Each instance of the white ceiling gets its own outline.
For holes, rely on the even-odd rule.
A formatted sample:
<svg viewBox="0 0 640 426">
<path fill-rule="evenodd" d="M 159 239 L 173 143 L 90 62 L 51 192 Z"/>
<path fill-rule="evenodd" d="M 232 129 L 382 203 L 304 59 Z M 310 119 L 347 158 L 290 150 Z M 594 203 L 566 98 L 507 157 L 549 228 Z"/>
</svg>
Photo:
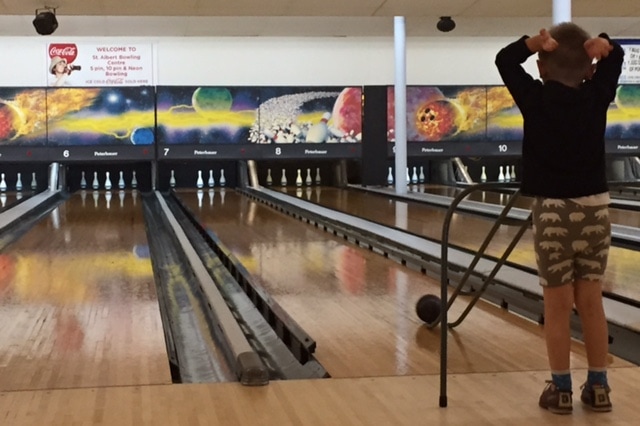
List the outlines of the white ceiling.
<svg viewBox="0 0 640 426">
<path fill-rule="evenodd" d="M 59 27 L 53 36 L 311 36 L 393 36 L 393 16 L 406 16 L 406 35 L 411 36 L 436 36 L 449 37 L 472 36 L 516 36 L 533 32 L 552 23 L 552 0 L 547 0 L 0 0 L 0 36 L 37 36 L 32 24 L 36 9 L 55 6 Z M 594 34 L 604 31 L 616 37 L 640 37 L 640 0 L 572 0 L 572 20 Z M 452 16 L 458 25 L 451 33 L 438 32 L 435 26 L 440 16 Z"/>
</svg>

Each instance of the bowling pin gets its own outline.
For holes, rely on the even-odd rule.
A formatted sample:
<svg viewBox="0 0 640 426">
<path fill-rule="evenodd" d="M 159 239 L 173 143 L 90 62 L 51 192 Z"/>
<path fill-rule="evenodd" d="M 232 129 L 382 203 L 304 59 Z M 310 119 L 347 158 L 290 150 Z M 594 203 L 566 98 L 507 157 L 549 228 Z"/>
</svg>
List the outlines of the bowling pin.
<svg viewBox="0 0 640 426">
<path fill-rule="evenodd" d="M 312 185 L 313 181 L 312 180 L 311 173 L 311 169 L 309 168 L 307 168 L 307 173 L 305 181 L 305 184 L 308 186 Z"/>
<path fill-rule="evenodd" d="M 504 167 L 506 168 L 505 175 L 505 181 L 510 181 L 511 179 L 509 168 L 509 166 Z"/>
<path fill-rule="evenodd" d="M 485 166 L 482 166 L 481 176 L 480 179 L 482 182 L 486 182 L 487 178 Z"/>
<path fill-rule="evenodd" d="M 202 190 L 198 190 L 197 192 L 198 206 L 200 208 L 202 208 L 203 198 L 203 192 Z"/>
<path fill-rule="evenodd" d="M 317 168 L 316 169 L 315 184 L 318 185 L 322 184 L 321 183 L 320 169 L 319 167 Z"/>
<path fill-rule="evenodd" d="M 16 190 L 16 191 L 20 192 L 21 190 L 22 192 L 23 186 L 21 178 L 21 173 L 17 173 Z"/>
<path fill-rule="evenodd" d="M 301 175 L 301 169 L 297 169 L 297 175 L 295 183 L 298 187 L 302 186 L 303 183 Z"/>
<path fill-rule="evenodd" d="M 137 184 L 138 184 L 136 175 L 136 171 L 134 170 L 132 173 L 131 187 L 135 189 L 136 187 L 137 189 Z"/>
<path fill-rule="evenodd" d="M 388 167 L 388 172 L 387 181 L 388 185 L 393 185 L 394 180 L 392 171 L 392 167 Z"/>
<path fill-rule="evenodd" d="M 120 171 L 119 174 L 118 188 L 120 189 L 124 189 L 125 187 L 125 183 L 123 175 L 123 171 Z"/>
<path fill-rule="evenodd" d="M 417 169 L 414 165 L 413 170 L 413 172 L 411 180 L 412 183 L 414 184 L 418 183 L 418 180 Z"/>
<path fill-rule="evenodd" d="M 267 186 L 271 186 L 273 182 L 272 176 L 271 173 L 271 169 L 269 168 L 267 172 L 266 182 Z"/>
<path fill-rule="evenodd" d="M 112 188 L 112 184 L 110 178 L 110 172 L 107 171 L 106 173 L 106 177 L 104 187 L 106 190 L 110 190 Z"/>
<path fill-rule="evenodd" d="M 198 175 L 196 184 L 197 188 L 201 189 L 202 188 L 204 187 L 204 184 L 202 176 L 202 171 L 200 170 L 198 170 Z"/>
<path fill-rule="evenodd" d="M 512 166 L 511 176 L 511 180 L 515 181 L 516 179 L 515 165 Z"/>
<path fill-rule="evenodd" d="M 286 173 L 285 169 L 282 169 L 281 186 L 287 186 L 287 182 Z"/>
<path fill-rule="evenodd" d="M 5 179 L 5 175 L 3 172 L 0 176 L 0 191 L 4 192 L 5 191 L 7 190 L 7 185 Z"/>
<path fill-rule="evenodd" d="M 215 185 L 215 180 L 213 174 L 213 170 L 210 169 L 209 171 L 208 186 L 208 187 L 213 188 Z"/>
<path fill-rule="evenodd" d="M 85 178 L 85 173 L 83 170 L 81 173 L 80 188 L 82 189 L 86 189 L 87 185 L 86 176 Z"/>
<path fill-rule="evenodd" d="M 504 182 L 505 178 L 503 167 L 504 166 L 499 166 L 499 170 L 498 181 L 500 182 Z"/>
<path fill-rule="evenodd" d="M 306 142 L 319 143 L 325 142 L 329 133 L 329 131 L 327 123 L 331 115 L 329 112 L 324 113 L 320 122 L 315 124 L 311 126 L 307 132 L 306 138 Z"/>
<path fill-rule="evenodd" d="M 112 198 L 112 195 L 111 191 L 106 191 L 105 195 L 106 203 L 106 208 L 109 209 L 110 209 L 110 202 Z"/>
<path fill-rule="evenodd" d="M 94 172 L 94 178 L 92 184 L 92 188 L 95 190 L 99 189 L 98 173 L 96 172 Z"/>
<path fill-rule="evenodd" d="M 224 169 L 221 169 L 220 174 L 220 176 L 219 183 L 221 187 L 225 187 L 226 183 L 225 172 L 224 174 Z"/>
<path fill-rule="evenodd" d="M 37 188 L 36 174 L 34 171 L 32 174 L 31 189 L 35 191 Z"/>
<path fill-rule="evenodd" d="M 424 183 L 425 181 L 424 167 L 422 166 L 420 166 L 419 181 L 419 183 Z"/>
<path fill-rule="evenodd" d="M 169 182 L 170 186 L 170 187 L 174 188 L 176 186 L 176 182 L 174 170 L 171 170 L 171 174 Z"/>
</svg>

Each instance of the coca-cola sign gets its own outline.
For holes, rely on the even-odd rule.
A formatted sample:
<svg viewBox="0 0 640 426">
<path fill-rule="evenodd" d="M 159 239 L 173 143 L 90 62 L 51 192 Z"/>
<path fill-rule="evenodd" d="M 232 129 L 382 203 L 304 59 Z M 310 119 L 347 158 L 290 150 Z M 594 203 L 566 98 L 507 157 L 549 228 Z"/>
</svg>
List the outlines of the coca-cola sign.
<svg viewBox="0 0 640 426">
<path fill-rule="evenodd" d="M 76 44 L 64 43 L 53 43 L 49 45 L 49 58 L 60 57 L 65 59 L 68 64 L 73 63 L 77 56 L 77 48 Z"/>
</svg>

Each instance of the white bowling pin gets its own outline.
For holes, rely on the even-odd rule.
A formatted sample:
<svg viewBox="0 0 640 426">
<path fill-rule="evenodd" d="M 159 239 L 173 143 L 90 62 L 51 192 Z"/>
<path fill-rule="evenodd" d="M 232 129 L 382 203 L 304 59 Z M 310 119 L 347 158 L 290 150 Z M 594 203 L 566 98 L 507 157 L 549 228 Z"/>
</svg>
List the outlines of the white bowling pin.
<svg viewBox="0 0 640 426">
<path fill-rule="evenodd" d="M 295 182 L 296 186 L 302 186 L 303 182 L 301 175 L 301 169 L 297 169 L 297 175 L 296 180 Z"/>
<path fill-rule="evenodd" d="M 36 189 L 37 191 L 37 185 L 36 174 L 34 171 L 32 174 L 31 189 L 35 191 Z"/>
<path fill-rule="evenodd" d="M 208 187 L 213 188 L 215 185 L 215 180 L 213 174 L 213 170 L 210 169 L 209 171 L 208 186 Z"/>
<path fill-rule="evenodd" d="M 119 174 L 118 188 L 120 189 L 124 189 L 125 187 L 125 183 L 123 175 L 123 171 L 120 171 Z"/>
<path fill-rule="evenodd" d="M 319 143 L 325 142 L 329 133 L 327 122 L 331 116 L 329 112 L 324 113 L 320 122 L 313 125 L 308 129 L 306 136 L 306 142 Z"/>
<path fill-rule="evenodd" d="M 414 165 L 413 170 L 413 172 L 411 180 L 412 183 L 414 184 L 418 183 L 418 180 L 417 169 Z"/>
<path fill-rule="evenodd" d="M 138 184 L 136 175 L 136 171 L 134 170 L 132 173 L 131 187 L 135 189 L 136 187 L 137 189 L 137 184 Z"/>
<path fill-rule="evenodd" d="M 81 189 L 85 189 L 87 187 L 87 183 L 84 170 L 83 172 L 82 170 L 81 174 L 80 187 Z"/>
<path fill-rule="evenodd" d="M 271 173 L 271 169 L 269 168 L 267 172 L 266 182 L 267 186 L 271 186 L 273 182 L 272 176 Z"/>
<path fill-rule="evenodd" d="M 220 174 L 220 176 L 219 183 L 221 187 L 225 187 L 226 183 L 225 172 L 224 174 L 224 169 L 221 169 Z"/>
<path fill-rule="evenodd" d="M 424 167 L 422 166 L 420 166 L 419 181 L 419 183 L 424 183 L 425 181 Z"/>
<path fill-rule="evenodd" d="M 286 186 L 287 184 L 286 172 L 285 169 L 282 169 L 281 185 L 282 186 Z"/>
<path fill-rule="evenodd" d="M 387 181 L 388 185 L 393 185 L 394 181 L 393 173 L 392 171 L 392 167 L 388 167 L 388 172 Z"/>
<path fill-rule="evenodd" d="M 308 186 L 312 185 L 313 181 L 312 180 L 311 173 L 311 169 L 309 168 L 307 168 L 307 172 L 305 182 L 306 185 Z"/>
<path fill-rule="evenodd" d="M 93 189 L 95 190 L 99 189 L 99 185 L 98 174 L 97 172 L 94 172 L 94 178 L 92 184 Z"/>
<path fill-rule="evenodd" d="M 482 166 L 482 168 L 480 180 L 483 182 L 485 182 L 487 179 L 486 170 L 485 166 Z"/>
<path fill-rule="evenodd" d="M 315 184 L 318 185 L 322 184 L 321 183 L 320 169 L 319 167 L 317 168 L 316 169 Z"/>
<path fill-rule="evenodd" d="M 112 184 L 110 178 L 110 172 L 107 171 L 106 173 L 106 177 L 104 186 L 106 190 L 110 190 L 112 188 Z"/>
<path fill-rule="evenodd" d="M 17 173 L 16 190 L 17 192 L 22 191 L 23 187 L 22 181 L 21 178 L 21 173 Z"/>
<path fill-rule="evenodd" d="M 202 176 L 202 171 L 200 170 L 198 170 L 198 174 L 196 184 L 197 188 L 201 189 L 202 188 L 204 187 L 204 182 Z"/>
<path fill-rule="evenodd" d="M 516 179 L 515 165 L 512 166 L 511 176 L 511 180 L 515 181 Z"/>
<path fill-rule="evenodd" d="M 3 173 L 1 173 L 0 178 L 0 191 L 4 192 L 5 191 L 7 190 L 7 185 L 5 179 L 5 174 Z"/>
<path fill-rule="evenodd" d="M 504 173 L 503 166 L 499 166 L 499 170 L 498 181 L 503 182 L 505 181 L 505 177 Z"/>
<path fill-rule="evenodd" d="M 176 186 L 176 183 L 175 174 L 174 170 L 171 170 L 171 174 L 170 178 L 169 183 L 172 188 Z"/>
</svg>

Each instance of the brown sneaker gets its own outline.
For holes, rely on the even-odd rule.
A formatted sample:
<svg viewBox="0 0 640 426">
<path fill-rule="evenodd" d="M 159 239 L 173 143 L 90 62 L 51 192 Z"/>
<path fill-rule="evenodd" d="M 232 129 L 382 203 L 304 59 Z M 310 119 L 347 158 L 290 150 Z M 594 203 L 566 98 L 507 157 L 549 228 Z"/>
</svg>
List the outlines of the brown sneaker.
<svg viewBox="0 0 640 426">
<path fill-rule="evenodd" d="M 572 391 L 560 391 L 552 381 L 546 381 L 547 384 L 540 397 L 539 406 L 555 414 L 572 414 Z"/>
<path fill-rule="evenodd" d="M 609 397 L 610 389 L 608 386 L 596 385 L 589 385 L 586 383 L 581 386 L 582 391 L 581 394 L 581 400 L 585 407 L 596 412 L 608 412 L 612 411 L 612 405 Z"/>
</svg>

